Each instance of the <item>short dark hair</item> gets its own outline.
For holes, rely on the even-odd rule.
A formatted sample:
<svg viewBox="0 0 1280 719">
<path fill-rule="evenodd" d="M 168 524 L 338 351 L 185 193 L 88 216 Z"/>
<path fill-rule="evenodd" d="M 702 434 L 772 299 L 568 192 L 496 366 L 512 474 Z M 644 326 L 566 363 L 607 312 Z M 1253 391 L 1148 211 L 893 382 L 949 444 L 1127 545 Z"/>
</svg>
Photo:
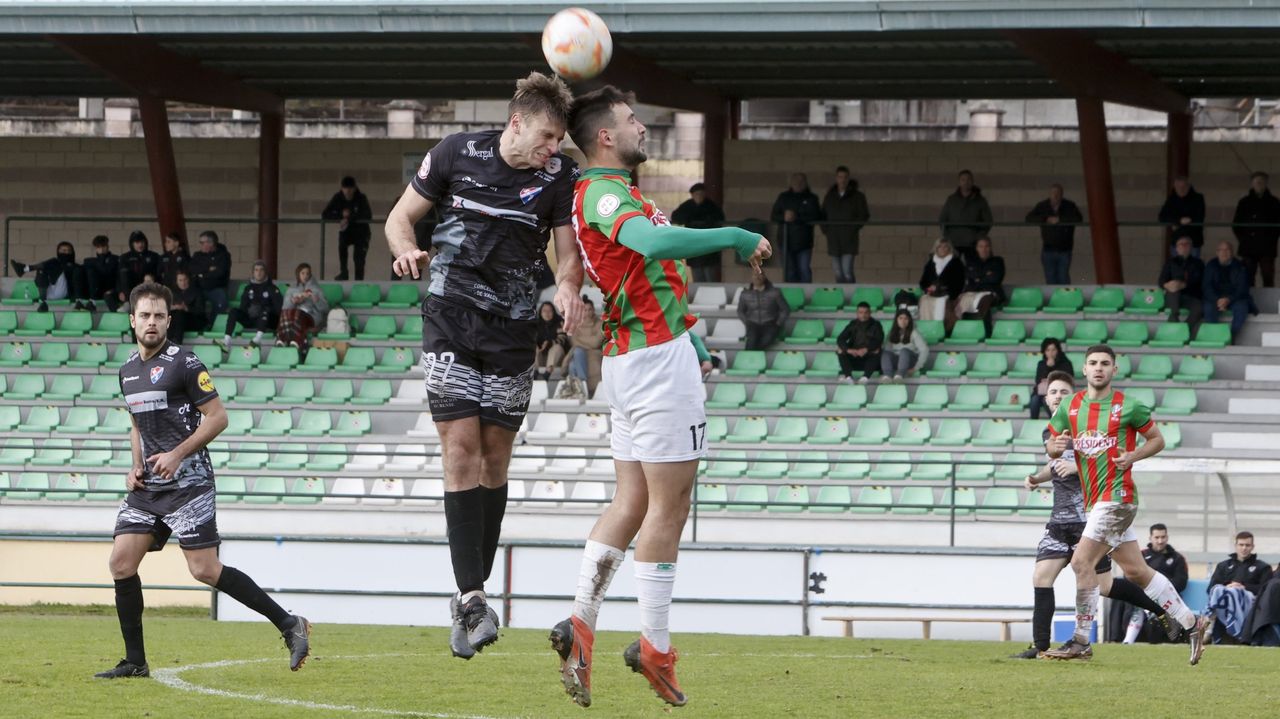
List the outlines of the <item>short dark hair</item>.
<svg viewBox="0 0 1280 719">
<path fill-rule="evenodd" d="M 342 178 L 340 184 L 341 188 L 356 188 L 357 186 L 356 180 L 353 176 L 347 175 Z"/>
<path fill-rule="evenodd" d="M 1091 354 L 1098 353 L 1104 353 L 1110 356 L 1114 363 L 1116 359 L 1116 354 L 1113 348 L 1106 344 L 1096 344 L 1087 349 L 1084 356 L 1086 360 Z"/>
<path fill-rule="evenodd" d="M 103 247 L 109 245 L 109 240 L 108 236 L 104 235 L 98 235 L 93 238 L 92 242 L 92 246 L 97 247 Z"/>
<path fill-rule="evenodd" d="M 849 167 L 841 165 L 835 169 L 835 173 L 839 173 L 843 172 L 849 174 L 850 172 Z"/>
<path fill-rule="evenodd" d="M 620 104 L 634 105 L 635 97 L 633 93 L 623 91 L 612 85 L 606 85 L 579 97 L 574 101 L 568 120 L 568 133 L 575 144 L 587 155 L 591 155 L 595 148 L 598 131 L 612 121 L 613 106 Z"/>
<path fill-rule="evenodd" d="M 1250 180 L 1260 177 L 1265 180 L 1269 180 L 1269 174 L 1263 171 L 1254 171 L 1250 176 Z"/>
<path fill-rule="evenodd" d="M 208 230 L 201 232 L 199 236 L 201 239 L 208 238 L 215 244 L 219 243 L 219 238 L 216 232 L 212 230 Z"/>
<path fill-rule="evenodd" d="M 139 300 L 145 298 L 153 298 L 163 300 L 167 313 L 173 302 L 172 293 L 167 286 L 152 282 L 145 282 L 136 286 L 130 293 L 129 297 L 130 311 L 130 315 L 134 314 Z"/>
<path fill-rule="evenodd" d="M 140 230 L 135 230 L 131 232 L 129 239 L 130 244 L 139 241 L 146 243 L 148 241 L 146 236 L 144 232 Z"/>
<path fill-rule="evenodd" d="M 1247 539 L 1251 540 L 1254 539 L 1254 535 L 1248 531 L 1240 531 L 1235 538 L 1238 541 L 1243 539 Z"/>
<path fill-rule="evenodd" d="M 567 127 L 574 102 L 572 93 L 561 79 L 534 71 L 516 82 L 516 91 L 508 105 L 508 120 L 512 114 L 518 113 L 522 115 L 543 114 L 560 127 Z"/>
<path fill-rule="evenodd" d="M 1156 523 L 1151 525 L 1149 529 L 1149 533 L 1156 531 L 1168 531 L 1166 525 L 1162 523 Z"/>
<path fill-rule="evenodd" d="M 72 254 L 75 251 L 74 246 L 71 242 L 67 241 L 61 241 L 56 245 L 56 250 L 60 251 L 64 246 L 72 250 Z"/>
<path fill-rule="evenodd" d="M 971 178 L 974 176 L 972 171 L 968 169 L 961 169 L 957 174 L 957 178 L 962 176 L 967 175 Z"/>
<path fill-rule="evenodd" d="M 689 187 L 688 192 L 691 194 L 695 192 L 701 191 L 705 191 L 706 187 L 703 182 L 698 182 Z"/>
<path fill-rule="evenodd" d="M 1048 384 L 1058 381 L 1065 382 L 1074 389 L 1074 378 L 1067 372 L 1059 370 L 1055 370 L 1047 375 L 1045 379 Z"/>
<path fill-rule="evenodd" d="M 869 310 L 871 309 L 870 304 L 864 301 L 863 302 L 859 302 L 857 306 L 857 309 L 861 309 L 865 308 Z"/>
</svg>

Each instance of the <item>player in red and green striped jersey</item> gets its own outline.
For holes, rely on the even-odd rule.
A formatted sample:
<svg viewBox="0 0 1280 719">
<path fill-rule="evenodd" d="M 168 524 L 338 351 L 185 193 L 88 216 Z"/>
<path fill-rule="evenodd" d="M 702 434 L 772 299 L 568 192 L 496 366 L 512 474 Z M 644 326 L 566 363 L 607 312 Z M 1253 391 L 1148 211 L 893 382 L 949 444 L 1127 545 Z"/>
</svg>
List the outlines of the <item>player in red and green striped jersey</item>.
<svg viewBox="0 0 1280 719">
<path fill-rule="evenodd" d="M 1115 352 L 1105 344 L 1088 348 L 1083 369 L 1089 388 L 1060 403 L 1049 424 L 1050 439 L 1046 443 L 1046 451 L 1054 460 L 1072 448 L 1081 478 L 1087 521 L 1071 562 L 1077 583 L 1077 624 L 1074 636 L 1060 648 L 1044 653 L 1048 659 L 1087 659 L 1093 655 L 1088 638 L 1103 594 L 1109 594 L 1110 586 L 1101 587 L 1093 567 L 1109 552 L 1128 580 L 1143 588 L 1145 594 L 1191 634 L 1190 664 L 1197 664 L 1203 652 L 1208 617 L 1197 617 L 1184 603 L 1168 579 L 1148 567 L 1142 557 L 1132 525 L 1137 511 L 1137 495 L 1132 475 L 1133 465 L 1160 452 L 1166 444 L 1152 417 L 1151 408 L 1111 386 L 1116 371 Z M 1139 433 L 1147 441 L 1141 446 L 1136 445 Z"/>
<path fill-rule="evenodd" d="M 668 622 L 679 540 L 686 520 L 699 459 L 705 454 L 705 396 L 695 344 L 684 336 L 697 320 L 688 311 L 689 268 L 683 259 L 731 248 L 754 265 L 771 254 L 770 244 L 760 235 L 737 228 L 694 229 L 671 226 L 664 214 L 632 184 L 632 171 L 645 160 L 645 126 L 635 118 L 632 97 L 609 85 L 575 99 L 568 132 L 588 160 L 574 191 L 573 221 L 584 270 L 603 291 L 605 344 L 600 387 L 611 408 L 611 447 L 617 478 L 614 498 L 594 527 L 585 548 L 572 615 L 553 629 L 549 639 L 561 658 L 561 677 L 566 690 L 582 707 L 590 704 L 590 663 L 596 619 L 607 588 L 631 541 L 636 540 L 635 570 L 642 636 L 623 653 L 627 665 L 644 676 L 661 699 L 677 707 L 687 701 L 673 670 L 678 655 L 670 642 Z"/>
</svg>

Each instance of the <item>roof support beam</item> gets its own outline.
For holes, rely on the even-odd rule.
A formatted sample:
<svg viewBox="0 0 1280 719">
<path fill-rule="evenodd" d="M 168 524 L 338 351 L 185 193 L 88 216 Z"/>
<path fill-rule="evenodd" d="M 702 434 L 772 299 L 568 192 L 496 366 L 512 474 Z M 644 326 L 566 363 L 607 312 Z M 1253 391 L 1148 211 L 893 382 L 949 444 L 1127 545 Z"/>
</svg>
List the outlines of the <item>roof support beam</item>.
<svg viewBox="0 0 1280 719">
<path fill-rule="evenodd" d="M 612 84 L 624 91 L 634 92 L 639 102 L 712 115 L 724 115 L 725 99 L 714 90 L 697 86 L 687 78 L 672 72 L 647 59 L 615 46 L 610 64 L 598 79 L 582 84 L 584 90 L 589 90 L 604 84 Z"/>
</svg>

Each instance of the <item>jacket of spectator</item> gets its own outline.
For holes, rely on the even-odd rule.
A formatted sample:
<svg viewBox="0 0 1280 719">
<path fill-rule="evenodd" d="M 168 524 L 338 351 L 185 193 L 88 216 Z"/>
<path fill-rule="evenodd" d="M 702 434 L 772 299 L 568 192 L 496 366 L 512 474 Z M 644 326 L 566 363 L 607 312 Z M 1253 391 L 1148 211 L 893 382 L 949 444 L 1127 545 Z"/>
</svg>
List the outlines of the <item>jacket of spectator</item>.
<svg viewBox="0 0 1280 719">
<path fill-rule="evenodd" d="M 883 328 L 879 321 L 872 319 L 863 322 L 856 319 L 849 322 L 837 338 L 837 347 L 842 351 L 849 349 L 867 349 L 874 352 L 879 351 L 883 344 L 885 337 Z"/>
<path fill-rule="evenodd" d="M 159 257 L 159 274 L 157 278 L 159 282 L 172 290 L 177 287 L 177 274 L 181 271 L 189 271 L 190 257 L 185 249 L 180 248 L 173 252 L 166 252 Z"/>
<path fill-rule="evenodd" d="M 120 272 L 120 291 L 127 292 L 142 283 L 145 275 L 150 274 L 159 281 L 160 256 L 156 253 L 145 248 L 140 251 L 131 250 L 121 255 L 119 260 Z"/>
<path fill-rule="evenodd" d="M 738 316 L 744 323 L 762 325 L 772 324 L 781 327 L 789 317 L 790 308 L 780 290 L 766 279 L 764 289 L 756 290 L 750 284 L 740 293 L 737 308 Z"/>
<path fill-rule="evenodd" d="M 1143 558 L 1151 569 L 1162 574 L 1167 578 L 1177 591 L 1182 592 L 1186 588 L 1188 581 L 1188 569 L 1186 559 L 1170 545 L 1166 545 L 1165 549 L 1161 552 L 1156 552 L 1149 544 L 1142 552 Z"/>
<path fill-rule="evenodd" d="M 1210 587 L 1236 582 L 1242 584 L 1250 593 L 1257 596 L 1261 589 L 1272 576 L 1273 571 L 1270 565 L 1258 559 L 1256 554 L 1250 554 L 1242 561 L 1233 553 L 1225 560 L 1218 564 L 1210 580 Z"/>
<path fill-rule="evenodd" d="M 993 255 L 984 260 L 976 255 L 968 259 L 965 266 L 967 275 L 964 292 L 990 292 L 994 294 L 997 303 L 1003 304 L 1006 299 L 1002 284 L 1005 276 L 1005 264 L 1003 258 Z"/>
<path fill-rule="evenodd" d="M 714 228 L 721 227 L 725 220 L 725 215 L 722 209 L 708 198 L 701 203 L 697 203 L 691 198 L 678 206 L 671 216 L 672 223 L 681 226 L 698 229 Z M 714 265 L 719 265 L 721 252 L 714 252 L 705 255 L 689 258 L 688 262 L 691 266 Z"/>
<path fill-rule="evenodd" d="M 965 265 L 958 254 L 953 252 L 950 256 L 950 260 L 944 268 L 940 277 L 936 268 L 935 257 L 931 254 L 925 263 L 919 283 L 920 288 L 927 292 L 929 287 L 935 284 L 940 284 L 949 299 L 955 299 L 964 291 L 965 283 L 967 279 Z"/>
<path fill-rule="evenodd" d="M 975 185 L 967 197 L 957 190 L 948 196 L 942 208 L 939 219 L 944 237 L 948 239 L 956 250 L 973 248 L 978 237 L 988 234 L 993 221 L 993 216 L 987 200 L 982 195 L 980 188 Z"/>
<path fill-rule="evenodd" d="M 342 221 L 344 210 L 349 210 L 349 223 L 346 229 L 341 231 L 347 235 L 350 240 L 368 240 L 371 235 L 371 228 L 368 221 L 372 219 L 372 210 L 366 195 L 356 188 L 349 201 L 341 191 L 334 194 L 322 213 L 323 218 L 329 220 Z"/>
<path fill-rule="evenodd" d="M 1202 224 L 1205 220 L 1205 197 L 1191 186 L 1185 196 L 1180 196 L 1175 192 L 1171 191 L 1160 211 L 1158 219 L 1173 228 L 1171 241 L 1176 241 L 1179 237 L 1187 236 L 1192 239 L 1193 247 L 1202 247 L 1204 243 L 1204 229 Z M 1181 225 L 1179 221 L 1184 217 L 1190 218 L 1191 225 Z"/>
<path fill-rule="evenodd" d="M 176 287 L 172 290 L 175 305 L 183 303 L 186 307 L 186 312 L 191 315 L 200 316 L 206 315 L 206 301 L 202 291 L 193 284 L 190 284 L 186 290 L 175 289 Z"/>
<path fill-rule="evenodd" d="M 205 291 L 212 289 L 228 289 L 230 284 L 231 264 L 231 256 L 225 245 L 218 243 L 212 252 L 196 252 L 191 256 L 188 266 L 194 285 Z"/>
<path fill-rule="evenodd" d="M 813 223 L 821 218 L 821 209 L 817 195 L 807 188 L 798 192 L 789 188 L 778 195 L 772 210 L 771 219 L 780 226 L 779 240 L 785 232 L 786 243 L 785 248 L 788 253 L 812 248 L 814 234 Z M 784 224 L 784 216 L 786 209 L 796 212 L 796 221 Z"/>
<path fill-rule="evenodd" d="M 578 326 L 571 337 L 572 347 L 590 350 L 600 350 L 604 345 L 603 324 L 599 321 L 582 321 Z"/>
<path fill-rule="evenodd" d="M 240 311 L 250 317 L 256 317 L 264 312 L 278 315 L 283 305 L 283 297 L 278 286 L 269 279 L 260 283 L 250 281 L 242 294 L 239 306 Z"/>
<path fill-rule="evenodd" d="M 317 326 L 323 328 L 327 314 L 329 310 L 328 302 L 318 282 L 312 277 L 304 284 L 294 284 L 290 286 L 283 300 L 283 308 L 301 310 L 311 316 Z M 301 302 L 295 303 L 295 298 L 301 298 Z M 307 297 L 304 293 L 309 290 L 311 294 Z"/>
<path fill-rule="evenodd" d="M 1224 267 L 1216 256 L 1205 263 L 1203 282 L 1203 299 L 1213 301 L 1226 297 L 1232 302 L 1240 300 L 1250 301 L 1250 279 L 1242 262 L 1237 258 L 1233 258 L 1229 264 Z"/>
<path fill-rule="evenodd" d="M 1248 194 L 1239 200 L 1233 218 L 1233 223 L 1242 224 L 1269 224 L 1280 223 L 1280 200 L 1271 194 L 1270 190 L 1266 188 L 1260 196 L 1251 189 Z M 1271 258 L 1277 257 L 1277 241 L 1280 236 L 1280 226 L 1272 227 L 1238 227 L 1233 227 L 1233 231 L 1238 241 L 1238 255 L 1246 257 Z"/>
<path fill-rule="evenodd" d="M 893 331 L 899 328 L 891 328 L 890 334 L 886 336 L 882 351 L 896 353 L 904 349 L 912 350 L 917 356 L 913 369 L 918 371 L 925 367 L 929 352 L 927 343 L 918 329 L 913 327 L 909 342 L 893 342 Z"/>
<path fill-rule="evenodd" d="M 858 188 L 857 182 L 851 178 L 843 195 L 838 191 L 838 186 L 833 184 L 824 197 L 821 210 L 825 220 L 847 222 L 855 224 L 823 225 L 828 244 L 827 254 L 834 256 L 859 254 L 860 235 L 861 225 L 870 219 L 869 210 L 865 196 Z"/>
<path fill-rule="evenodd" d="M 1070 200 L 1063 198 L 1059 204 L 1056 214 L 1048 198 L 1039 202 L 1026 217 L 1027 223 L 1039 223 L 1043 250 L 1067 252 L 1073 251 L 1075 224 L 1083 221 L 1083 216 L 1077 205 Z M 1049 224 L 1046 219 L 1055 215 L 1059 218 L 1059 224 Z"/>
<path fill-rule="evenodd" d="M 94 254 L 84 260 L 83 265 L 86 274 L 86 278 L 91 287 L 98 287 L 104 290 L 114 290 L 120 274 L 120 257 L 108 251 L 100 255 Z M 100 297 L 94 297 L 95 301 Z"/>
<path fill-rule="evenodd" d="M 1158 278 L 1158 285 L 1162 286 L 1166 283 L 1173 280 L 1186 282 L 1186 286 L 1181 292 L 1188 297 L 1200 299 L 1203 297 L 1203 282 L 1205 270 L 1205 264 L 1201 259 L 1191 256 L 1184 258 L 1174 253 L 1165 263 Z"/>
</svg>

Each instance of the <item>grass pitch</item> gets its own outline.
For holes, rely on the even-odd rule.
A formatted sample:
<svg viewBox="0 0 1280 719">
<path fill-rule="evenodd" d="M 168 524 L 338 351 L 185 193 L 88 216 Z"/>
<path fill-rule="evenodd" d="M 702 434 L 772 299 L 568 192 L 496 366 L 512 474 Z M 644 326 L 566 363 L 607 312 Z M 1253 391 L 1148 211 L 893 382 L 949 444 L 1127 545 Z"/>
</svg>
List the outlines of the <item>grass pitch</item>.
<svg viewBox="0 0 1280 719">
<path fill-rule="evenodd" d="M 624 667 L 620 653 L 635 636 L 605 631 L 596 639 L 592 708 L 581 710 L 563 693 L 544 629 L 502 629 L 501 641 L 468 663 L 448 656 L 446 629 L 318 624 L 314 627 L 312 657 L 299 673 L 289 673 L 283 644 L 268 623 L 216 623 L 191 610 L 150 610 L 145 628 L 153 679 L 103 681 L 91 674 L 114 665 L 123 651 L 112 610 L 0 609 L 0 717 L 131 717 L 268 718 L 365 716 L 508 717 L 875 717 L 1079 717 L 1097 713 L 1152 717 L 1251 716 L 1280 700 L 1278 650 L 1210 646 L 1200 667 L 1187 667 L 1185 646 L 1098 646 L 1092 663 L 1071 664 L 1005 659 L 1021 645 L 973 642 L 678 635 L 680 680 L 691 701 L 685 708 L 669 709 L 652 694 L 643 678 Z"/>
</svg>

